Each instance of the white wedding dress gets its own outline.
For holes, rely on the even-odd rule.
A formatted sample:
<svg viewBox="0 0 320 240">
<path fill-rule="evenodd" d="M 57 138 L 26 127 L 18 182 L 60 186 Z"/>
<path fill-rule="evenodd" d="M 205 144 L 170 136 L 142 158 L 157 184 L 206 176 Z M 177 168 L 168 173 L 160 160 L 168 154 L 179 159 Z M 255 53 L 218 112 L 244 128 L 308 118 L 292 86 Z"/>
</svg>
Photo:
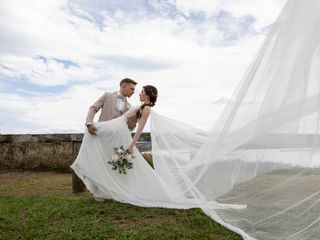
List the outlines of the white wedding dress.
<svg viewBox="0 0 320 240">
<path fill-rule="evenodd" d="M 133 154 L 135 156 L 132 170 L 128 169 L 126 174 L 121 174 L 117 171 L 113 170 L 111 165 L 107 163 L 113 154 L 113 148 L 122 146 L 125 148 L 130 144 L 132 139 L 131 134 L 127 126 L 126 119 L 137 111 L 138 107 L 134 107 L 123 115 L 115 119 L 107 121 L 94 123 L 97 130 L 97 135 L 92 135 L 86 130 L 77 158 L 71 167 L 84 183 L 89 191 L 97 198 L 109 199 L 144 207 L 155 207 L 178 208 L 182 209 L 200 207 L 204 205 L 211 209 L 232 208 L 243 208 L 246 206 L 233 204 L 221 204 L 211 201 L 206 201 L 188 196 L 184 193 L 173 186 L 167 181 L 158 175 L 135 147 Z"/>
</svg>

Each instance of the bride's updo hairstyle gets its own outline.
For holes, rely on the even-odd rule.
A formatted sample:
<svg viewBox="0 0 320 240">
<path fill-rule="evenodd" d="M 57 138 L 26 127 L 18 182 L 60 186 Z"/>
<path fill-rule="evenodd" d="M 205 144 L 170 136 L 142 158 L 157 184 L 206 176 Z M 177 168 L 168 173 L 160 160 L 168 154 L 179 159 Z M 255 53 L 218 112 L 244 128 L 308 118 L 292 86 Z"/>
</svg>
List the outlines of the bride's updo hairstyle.
<svg viewBox="0 0 320 240">
<path fill-rule="evenodd" d="M 149 96 L 150 101 L 150 105 L 151 107 L 154 106 L 157 100 L 158 93 L 157 88 L 151 85 L 145 85 L 147 86 L 143 86 L 145 92 L 147 96 Z"/>
<path fill-rule="evenodd" d="M 136 115 L 138 119 L 141 117 L 141 111 L 145 108 L 143 107 L 148 106 L 153 107 L 155 104 L 157 100 L 158 95 L 158 91 L 157 88 L 151 85 L 145 85 L 147 86 L 143 86 L 145 93 L 149 98 L 150 100 L 150 104 L 142 104 L 140 108 L 140 111 L 137 111 Z"/>
</svg>

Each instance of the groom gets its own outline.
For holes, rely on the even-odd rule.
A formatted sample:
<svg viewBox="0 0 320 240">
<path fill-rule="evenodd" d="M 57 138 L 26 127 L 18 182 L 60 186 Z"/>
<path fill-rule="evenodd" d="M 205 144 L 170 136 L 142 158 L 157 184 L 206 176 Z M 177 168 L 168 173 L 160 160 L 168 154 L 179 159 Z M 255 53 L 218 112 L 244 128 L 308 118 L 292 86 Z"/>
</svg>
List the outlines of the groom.
<svg viewBox="0 0 320 240">
<path fill-rule="evenodd" d="M 102 95 L 89 109 L 86 120 L 86 125 L 90 134 L 95 135 L 97 131 L 93 123 L 93 120 L 96 113 L 101 109 L 100 118 L 99 116 L 99 121 L 105 121 L 113 119 L 119 117 L 131 107 L 127 100 L 127 97 L 131 97 L 134 93 L 137 82 L 129 78 L 125 78 L 120 81 L 120 88 L 118 92 L 109 93 L 107 92 Z M 131 119 L 129 118 L 127 123 L 130 130 L 134 129 L 136 125 L 135 119 Z"/>
<path fill-rule="evenodd" d="M 134 93 L 137 82 L 129 78 L 125 78 L 120 81 L 120 87 L 119 91 L 111 93 L 107 92 L 102 95 L 89 109 L 86 120 L 86 125 L 90 134 L 96 135 L 97 130 L 93 122 L 94 116 L 101 108 L 101 112 L 98 121 L 105 121 L 110 120 L 116 118 L 120 116 L 132 106 L 127 102 L 127 97 L 131 97 Z M 73 192 L 80 192 L 84 191 L 84 186 L 81 181 L 76 174 L 73 174 Z M 136 118 L 130 118 L 130 116 L 127 120 L 128 127 L 131 131 L 135 128 L 136 124 Z M 99 202 L 105 201 L 104 199 L 94 196 L 94 199 Z"/>
</svg>

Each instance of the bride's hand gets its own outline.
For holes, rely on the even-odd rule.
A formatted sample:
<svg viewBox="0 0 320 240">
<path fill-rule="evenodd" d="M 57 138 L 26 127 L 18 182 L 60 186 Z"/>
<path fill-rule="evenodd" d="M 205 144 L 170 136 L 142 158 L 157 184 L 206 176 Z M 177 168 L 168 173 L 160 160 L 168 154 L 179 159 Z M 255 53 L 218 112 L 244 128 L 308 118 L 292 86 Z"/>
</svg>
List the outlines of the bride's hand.
<svg viewBox="0 0 320 240">
<path fill-rule="evenodd" d="M 134 145 L 130 144 L 128 147 L 128 151 L 132 154 L 133 153 L 133 149 Z"/>
</svg>

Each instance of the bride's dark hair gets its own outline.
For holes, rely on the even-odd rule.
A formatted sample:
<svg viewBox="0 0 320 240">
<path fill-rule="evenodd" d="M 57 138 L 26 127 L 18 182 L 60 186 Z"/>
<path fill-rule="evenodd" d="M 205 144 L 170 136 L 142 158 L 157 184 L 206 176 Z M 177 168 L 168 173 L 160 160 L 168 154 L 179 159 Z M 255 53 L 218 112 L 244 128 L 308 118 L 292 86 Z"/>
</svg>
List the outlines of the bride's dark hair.
<svg viewBox="0 0 320 240">
<path fill-rule="evenodd" d="M 148 106 L 153 107 L 155 104 L 157 100 L 158 95 L 158 91 L 157 88 L 151 85 L 145 85 L 147 86 L 143 86 L 145 93 L 149 98 L 150 102 L 149 104 L 142 104 L 140 107 L 139 111 L 137 111 L 136 116 L 139 119 L 141 116 L 141 112 L 144 108 L 144 107 Z"/>
</svg>

